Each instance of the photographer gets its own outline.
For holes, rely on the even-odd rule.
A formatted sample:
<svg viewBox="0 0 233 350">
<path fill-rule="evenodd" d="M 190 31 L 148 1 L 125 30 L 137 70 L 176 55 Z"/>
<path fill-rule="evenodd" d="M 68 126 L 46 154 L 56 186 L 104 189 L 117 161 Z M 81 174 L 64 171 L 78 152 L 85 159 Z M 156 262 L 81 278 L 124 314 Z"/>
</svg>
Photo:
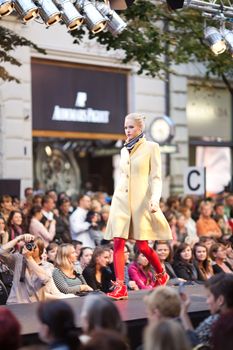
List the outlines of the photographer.
<svg viewBox="0 0 233 350">
<path fill-rule="evenodd" d="M 32 302 L 41 301 L 45 299 L 44 290 L 44 286 L 48 283 L 50 278 L 48 274 L 35 260 L 36 250 L 37 246 L 34 242 L 34 236 L 28 234 L 24 234 L 19 236 L 5 244 L 0 247 L 0 258 L 10 269 L 14 271 L 13 284 L 6 304 L 21 303 L 28 303 Z M 17 243 L 20 247 L 21 254 L 20 252 L 10 253 Z"/>
</svg>

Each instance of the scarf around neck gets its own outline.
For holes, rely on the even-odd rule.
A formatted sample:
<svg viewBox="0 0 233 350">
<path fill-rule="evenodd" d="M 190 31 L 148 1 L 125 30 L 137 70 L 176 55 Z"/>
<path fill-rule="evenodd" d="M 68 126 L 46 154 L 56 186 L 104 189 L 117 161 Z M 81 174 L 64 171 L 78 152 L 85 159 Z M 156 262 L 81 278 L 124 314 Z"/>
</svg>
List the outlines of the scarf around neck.
<svg viewBox="0 0 233 350">
<path fill-rule="evenodd" d="M 124 144 L 124 148 L 125 146 L 129 152 L 132 150 L 135 145 L 140 139 L 144 137 L 144 133 L 143 132 L 137 136 L 129 141 L 130 142 L 125 142 Z"/>
</svg>

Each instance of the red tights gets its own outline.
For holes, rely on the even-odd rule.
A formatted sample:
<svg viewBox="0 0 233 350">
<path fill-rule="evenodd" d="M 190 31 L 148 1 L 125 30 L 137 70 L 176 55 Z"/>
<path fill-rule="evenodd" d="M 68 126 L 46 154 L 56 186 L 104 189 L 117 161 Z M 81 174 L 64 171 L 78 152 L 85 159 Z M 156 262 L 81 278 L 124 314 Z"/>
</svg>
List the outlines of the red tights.
<svg viewBox="0 0 233 350">
<path fill-rule="evenodd" d="M 114 238 L 114 267 L 115 271 L 116 279 L 120 281 L 124 281 L 124 268 L 125 264 L 124 253 L 124 249 L 126 240 L 122 238 Z M 142 241 L 137 240 L 136 245 L 138 249 L 148 260 L 154 268 L 156 273 L 161 273 L 163 270 L 159 259 L 157 254 L 153 249 L 149 247 L 148 243 L 146 240 Z"/>
</svg>

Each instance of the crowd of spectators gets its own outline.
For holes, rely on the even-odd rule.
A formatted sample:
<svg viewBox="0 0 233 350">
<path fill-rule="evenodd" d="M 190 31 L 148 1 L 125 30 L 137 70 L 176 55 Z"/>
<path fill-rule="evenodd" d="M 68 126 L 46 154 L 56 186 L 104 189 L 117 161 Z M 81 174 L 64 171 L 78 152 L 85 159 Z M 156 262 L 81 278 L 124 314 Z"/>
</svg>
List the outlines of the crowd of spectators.
<svg viewBox="0 0 233 350">
<path fill-rule="evenodd" d="M 1 196 L 0 201 L 0 303 L 14 304 L 19 303 L 42 302 L 70 297 L 76 297 L 96 291 L 105 294 L 113 289 L 115 277 L 113 263 L 113 253 L 112 242 L 104 240 L 104 232 L 106 227 L 111 201 L 109 196 L 103 192 L 87 193 L 78 196 L 76 200 L 71 200 L 67 194 L 50 190 L 43 194 L 34 193 L 32 188 L 26 188 L 25 193 L 25 198 L 21 201 L 8 195 Z M 214 276 L 233 275 L 233 193 L 224 193 L 213 198 L 197 198 L 190 196 L 170 196 L 166 201 L 161 199 L 160 206 L 171 228 L 173 237 L 172 241 L 150 241 L 151 248 L 155 249 L 163 266 L 170 277 L 168 285 L 172 286 L 182 284 L 199 284 L 208 285 Z M 156 283 L 155 274 L 146 257 L 138 251 L 133 241 L 129 240 L 125 247 L 125 283 L 130 291 L 135 291 L 140 289 L 153 290 Z M 166 329 L 173 337 L 173 332 L 179 334 L 180 330 L 179 326 L 165 322 L 158 330 L 154 324 L 147 329 L 147 333 L 153 338 L 152 334 L 162 333 Z M 118 339 L 113 329 L 109 337 L 123 343 L 122 350 L 126 345 L 122 339 Z M 152 345 L 148 343 L 144 349 L 150 349 Z M 188 305 L 187 300 L 183 300 L 183 305 Z M 40 319 L 43 319 L 41 307 Z M 97 333 L 96 337 L 103 338 Z M 79 346 L 77 341 L 74 348 Z M 184 349 L 188 348 L 185 344 Z"/>
</svg>

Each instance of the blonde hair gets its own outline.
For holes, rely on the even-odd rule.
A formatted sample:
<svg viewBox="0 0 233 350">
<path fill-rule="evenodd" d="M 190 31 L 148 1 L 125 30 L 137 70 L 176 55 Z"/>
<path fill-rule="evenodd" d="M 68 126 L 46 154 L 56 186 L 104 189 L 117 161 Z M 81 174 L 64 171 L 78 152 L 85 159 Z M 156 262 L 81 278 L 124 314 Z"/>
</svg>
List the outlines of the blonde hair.
<svg viewBox="0 0 233 350">
<path fill-rule="evenodd" d="M 191 350 L 191 346 L 189 344 L 188 340 L 184 331 L 181 325 L 177 321 L 173 320 L 164 320 L 157 324 L 153 324 L 153 323 L 146 327 L 144 334 L 144 349 L 147 350 Z"/>
<path fill-rule="evenodd" d="M 145 129 L 145 123 L 146 117 L 141 114 L 137 113 L 132 113 L 128 114 L 125 118 L 134 120 L 135 122 L 141 129 L 143 132 Z"/>
<path fill-rule="evenodd" d="M 69 269 L 72 265 L 72 264 L 69 259 L 69 256 L 74 247 L 73 246 L 72 244 L 61 244 L 58 248 L 55 260 L 55 264 L 58 268 L 63 269 Z"/>
<path fill-rule="evenodd" d="M 144 300 L 146 305 L 147 305 L 149 311 L 153 314 L 156 308 L 157 309 L 158 309 L 162 317 L 167 317 L 171 318 L 178 317 L 180 313 L 181 305 L 180 298 L 176 290 L 170 287 L 166 286 L 160 286 L 155 289 L 149 294 L 145 296 Z"/>
</svg>

